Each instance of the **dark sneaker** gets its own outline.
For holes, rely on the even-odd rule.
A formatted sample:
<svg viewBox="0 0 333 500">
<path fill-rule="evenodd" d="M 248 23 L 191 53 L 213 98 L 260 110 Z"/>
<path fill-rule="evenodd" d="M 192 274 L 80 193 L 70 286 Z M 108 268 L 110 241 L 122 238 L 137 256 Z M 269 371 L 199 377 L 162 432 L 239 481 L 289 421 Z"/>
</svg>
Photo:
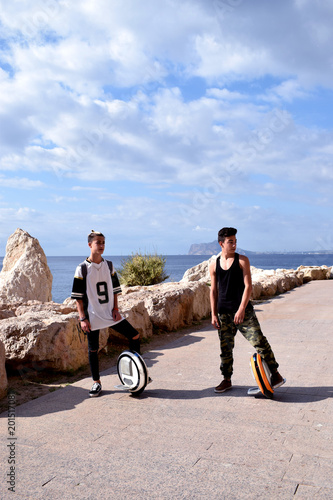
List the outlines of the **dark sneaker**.
<svg viewBox="0 0 333 500">
<path fill-rule="evenodd" d="M 273 389 L 275 389 L 283 385 L 286 381 L 287 380 L 283 378 L 278 371 L 274 373 L 273 373 L 271 377 L 271 385 Z"/>
<path fill-rule="evenodd" d="M 92 387 L 92 388 L 89 393 L 89 396 L 92 397 L 97 397 L 100 393 L 102 389 L 101 384 L 97 382 L 95 382 Z"/>
<path fill-rule="evenodd" d="M 222 393 L 232 388 L 232 385 L 231 381 L 225 380 L 223 380 L 216 388 L 215 386 L 214 392 L 217 393 Z"/>
</svg>

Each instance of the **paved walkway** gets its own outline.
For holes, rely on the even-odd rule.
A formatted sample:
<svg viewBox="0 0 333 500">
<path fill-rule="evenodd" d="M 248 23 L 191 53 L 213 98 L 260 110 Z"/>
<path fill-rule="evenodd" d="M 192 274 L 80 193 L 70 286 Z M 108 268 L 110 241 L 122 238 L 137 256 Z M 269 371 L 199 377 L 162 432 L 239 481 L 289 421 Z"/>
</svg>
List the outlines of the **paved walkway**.
<svg viewBox="0 0 333 500">
<path fill-rule="evenodd" d="M 1 498 L 40 499 L 238 499 L 333 499 L 333 410 L 332 406 L 333 326 L 333 281 L 315 281 L 256 307 L 259 319 L 280 364 L 280 371 L 287 379 L 287 384 L 276 391 L 274 400 L 247 396 L 247 389 L 255 385 L 250 371 L 249 362 L 252 349 L 239 333 L 236 339 L 233 390 L 220 395 L 213 393 L 213 387 L 220 382 L 218 337 L 207 321 L 200 330 L 144 354 L 153 381 L 139 399 L 113 388 L 119 383 L 115 368 L 103 373 L 103 395 L 95 399 L 86 397 L 92 383 L 85 379 L 16 408 L 15 440 L 8 439 L 7 415 L 2 413 L 2 471 Z M 8 479 L 10 450 L 15 454 L 15 493 L 8 491 Z"/>
</svg>

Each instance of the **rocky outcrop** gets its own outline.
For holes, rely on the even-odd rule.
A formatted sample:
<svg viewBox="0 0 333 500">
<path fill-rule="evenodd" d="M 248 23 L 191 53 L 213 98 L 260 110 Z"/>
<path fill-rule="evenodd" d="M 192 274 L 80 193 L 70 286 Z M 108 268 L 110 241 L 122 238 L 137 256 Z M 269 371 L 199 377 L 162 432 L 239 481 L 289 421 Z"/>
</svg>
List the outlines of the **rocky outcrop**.
<svg viewBox="0 0 333 500">
<path fill-rule="evenodd" d="M 333 267 L 323 266 L 319 267 L 311 266 L 299 266 L 296 270 L 292 269 L 263 270 L 251 266 L 252 285 L 253 287 L 251 299 L 256 300 L 269 297 L 286 292 L 311 280 L 324 279 L 332 279 L 332 273 Z M 185 272 L 181 282 L 195 282 L 210 283 L 210 279 L 209 266 L 211 262 L 215 261 L 218 255 L 215 255 L 209 259 L 193 267 Z"/>
<path fill-rule="evenodd" d="M 256 300 L 269 297 L 289 291 L 294 288 L 303 284 L 303 276 L 300 272 L 292 270 L 264 270 L 251 267 L 252 283 L 252 300 Z"/>
<path fill-rule="evenodd" d="M 6 350 L 6 363 L 8 367 L 20 370 L 25 366 L 58 371 L 66 371 L 75 370 L 88 363 L 87 350 L 87 341 L 83 333 L 78 330 L 77 314 L 71 306 L 56 304 L 51 302 L 46 304 L 35 301 L 22 305 L 17 308 L 15 317 L 10 317 L 1 321 L 0 338 Z M 101 331 L 100 335 L 102 347 L 106 345 L 109 334 L 106 329 Z"/>
<path fill-rule="evenodd" d="M 210 314 L 210 310 L 209 287 L 204 283 L 194 282 L 192 283 L 164 283 L 156 285 L 139 287 L 133 287 L 124 289 L 123 294 L 118 300 L 120 313 L 139 331 L 142 338 L 152 337 L 154 330 L 169 331 L 174 331 L 184 327 L 189 326 L 193 323 L 206 317 Z"/>
<path fill-rule="evenodd" d="M 187 285 L 184 283 L 167 283 L 152 290 L 145 299 L 145 305 L 150 319 L 154 328 L 166 331 L 173 331 L 183 327 L 191 325 L 193 322 L 208 316 L 210 311 L 209 290 L 208 286 L 203 283 L 192 283 Z"/>
<path fill-rule="evenodd" d="M 26 232 L 21 229 L 17 229 L 9 238 L 7 243 L 5 256 L 2 269 L 0 273 L 0 302 L 25 302 L 31 300 L 38 300 L 44 302 L 52 300 L 52 275 L 48 266 L 46 257 L 37 239 L 33 238 Z"/>
<path fill-rule="evenodd" d="M 8 367 L 24 371 L 25 366 L 58 371 L 71 371 L 87 364 L 88 360 L 86 336 L 80 331 L 77 317 L 75 301 L 67 299 L 64 304 L 57 304 L 53 302 L 44 303 L 37 301 L 30 301 L 15 307 L 11 305 L 10 309 L 1 309 L 6 318 L 1 320 L 0 339 L 3 343 L 6 351 L 6 360 Z M 124 296 L 119 297 L 119 309 L 121 313 L 140 332 L 141 338 L 151 337 L 156 329 L 167 331 L 176 330 L 208 316 L 210 311 L 209 298 L 209 287 L 203 283 L 191 283 L 187 285 L 179 283 L 165 283 L 148 287 L 134 287 L 125 291 Z M 126 339 L 118 334 L 113 329 L 109 328 L 100 331 L 100 349 L 105 348 L 109 342 L 119 337 L 126 343 Z"/>
<path fill-rule="evenodd" d="M 210 263 L 214 260 L 215 261 L 219 254 L 213 256 L 209 259 L 200 263 L 197 265 L 187 270 L 184 274 L 181 282 L 190 282 L 197 281 L 201 282 L 210 283 L 210 278 L 209 267 Z"/>
<path fill-rule="evenodd" d="M 303 279 L 304 283 L 308 282 L 312 280 L 321 280 L 332 279 L 332 273 L 333 267 L 321 266 L 322 267 L 310 266 L 300 266 L 297 271 L 303 274 Z"/>
<path fill-rule="evenodd" d="M 212 256 L 220 252 L 221 250 L 220 244 L 219 244 L 217 240 L 214 240 L 214 241 L 210 243 L 206 243 L 192 244 L 188 252 L 188 255 L 199 255 L 208 256 L 212 255 Z M 248 255 L 252 254 L 253 252 L 247 250 L 243 250 L 239 248 L 238 247 L 237 252 L 241 254 Z"/>
<path fill-rule="evenodd" d="M 216 254 L 219 250 L 220 246 L 217 240 L 212 241 L 214 242 L 208 243 L 192 244 L 188 252 L 188 255 L 203 255 L 207 256 Z"/>
</svg>

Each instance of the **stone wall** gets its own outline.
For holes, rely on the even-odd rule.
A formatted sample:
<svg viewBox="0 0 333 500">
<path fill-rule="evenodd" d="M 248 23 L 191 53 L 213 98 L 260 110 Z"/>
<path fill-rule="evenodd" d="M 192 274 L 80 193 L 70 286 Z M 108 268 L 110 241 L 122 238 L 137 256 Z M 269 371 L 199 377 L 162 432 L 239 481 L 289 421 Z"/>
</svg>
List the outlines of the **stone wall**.
<svg viewBox="0 0 333 500">
<path fill-rule="evenodd" d="M 252 295 L 252 300 L 262 299 L 286 292 L 294 288 L 312 280 L 324 280 L 333 278 L 333 266 L 322 266 L 318 267 L 314 266 L 299 266 L 296 270 L 290 269 L 262 270 L 251 266 L 252 286 L 253 286 Z M 197 282 L 210 283 L 209 264 L 217 259 L 217 255 L 186 271 L 181 282 Z"/>
<path fill-rule="evenodd" d="M 27 303 L 10 304 L 7 310 L 3 303 L 0 311 L 2 316 L 0 334 L 0 339 L 6 351 L 6 363 L 8 367 L 21 371 L 26 367 L 56 371 L 68 371 L 75 370 L 88 363 L 86 337 L 80 330 L 77 316 L 75 300 L 67 299 L 62 305 L 51 302 L 28 301 Z M 209 287 L 203 283 L 167 283 L 148 287 L 136 287 L 124 291 L 124 295 L 119 298 L 119 309 L 122 315 L 140 332 L 141 338 L 150 338 L 156 330 L 171 331 L 190 325 L 194 322 L 208 316 L 210 311 L 209 294 Z M 104 349 L 109 341 L 120 336 L 111 327 L 100 331 L 100 349 Z M 126 339 L 121 337 L 125 343 Z"/>
</svg>

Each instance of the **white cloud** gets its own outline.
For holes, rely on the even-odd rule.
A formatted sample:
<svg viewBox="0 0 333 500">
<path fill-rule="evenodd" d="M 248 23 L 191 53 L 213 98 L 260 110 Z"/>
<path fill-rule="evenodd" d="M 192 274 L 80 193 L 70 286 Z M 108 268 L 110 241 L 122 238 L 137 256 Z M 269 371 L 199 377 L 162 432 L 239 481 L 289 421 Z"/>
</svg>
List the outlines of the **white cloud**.
<svg viewBox="0 0 333 500">
<path fill-rule="evenodd" d="M 243 99 L 247 99 L 247 96 L 238 92 L 232 92 L 225 88 L 220 89 L 218 88 L 212 88 L 207 90 L 207 96 L 211 97 L 228 101 L 231 101 Z"/>
<path fill-rule="evenodd" d="M 203 232 L 203 233 L 207 232 L 211 232 L 212 230 L 210 228 L 202 227 L 198 225 L 192 229 L 194 230 L 192 231 L 197 232 Z"/>
<path fill-rule="evenodd" d="M 333 8 L 330 1 L 314 2 L 297 0 L 274 2 L 218 2 L 162 0 L 125 1 L 92 1 L 72 2 L 51 0 L 32 3 L 22 0 L 18 2 L 2 2 L 1 23 L 5 42 L 0 47 L 0 125 L 2 132 L 0 155 L 1 186 L 5 188 L 50 189 L 50 203 L 56 200 L 58 209 L 69 203 L 84 218 L 91 220 L 77 200 L 68 193 L 71 189 L 94 199 L 95 206 L 89 205 L 90 212 L 108 214 L 113 223 L 115 215 L 127 229 L 152 239 L 165 227 L 180 242 L 179 235 L 168 220 L 177 220 L 189 239 L 193 227 L 207 228 L 207 219 L 218 225 L 222 217 L 231 221 L 241 216 L 252 226 L 272 217 L 278 227 L 278 212 L 284 213 L 284 202 L 292 200 L 305 210 L 321 204 L 329 205 L 331 188 L 332 126 L 328 111 L 314 105 L 324 86 L 329 97 L 333 82 L 331 49 L 333 36 L 330 24 Z M 41 217 L 38 199 L 10 199 L 5 191 L 1 194 L 3 206 L 27 206 L 27 212 L 12 213 L 12 223 L 24 213 L 34 229 L 36 216 Z M 158 203 L 148 187 L 165 186 Z M 269 201 L 280 204 L 275 213 L 267 212 Z M 45 215 L 45 227 L 47 218 L 56 222 L 56 216 L 49 210 Z M 325 124 L 317 125 L 316 116 L 325 116 Z M 285 227 L 286 221 L 281 217 L 280 226 Z M 66 212 L 60 216 L 65 220 L 70 214 Z"/>
<path fill-rule="evenodd" d="M 11 177 L 13 178 L 6 178 L 0 175 L 0 181 L 1 187 L 8 188 L 13 188 L 18 189 L 29 190 L 37 188 L 41 188 L 46 187 L 44 183 L 40 181 L 34 181 L 27 178 Z"/>
<path fill-rule="evenodd" d="M 42 215 L 37 211 L 28 207 L 22 207 L 17 209 L 10 208 L 6 208 L 0 209 L 0 219 L 4 226 L 8 224 L 8 220 L 15 223 L 20 222 L 30 221 L 31 220 Z"/>
<path fill-rule="evenodd" d="M 309 96 L 309 92 L 305 90 L 296 80 L 287 80 L 278 85 L 271 88 L 268 92 L 268 99 L 272 101 L 279 102 L 283 102 L 287 103 L 292 102 L 296 99 L 305 99 Z M 267 97 L 263 97 L 264 99 Z"/>
</svg>

